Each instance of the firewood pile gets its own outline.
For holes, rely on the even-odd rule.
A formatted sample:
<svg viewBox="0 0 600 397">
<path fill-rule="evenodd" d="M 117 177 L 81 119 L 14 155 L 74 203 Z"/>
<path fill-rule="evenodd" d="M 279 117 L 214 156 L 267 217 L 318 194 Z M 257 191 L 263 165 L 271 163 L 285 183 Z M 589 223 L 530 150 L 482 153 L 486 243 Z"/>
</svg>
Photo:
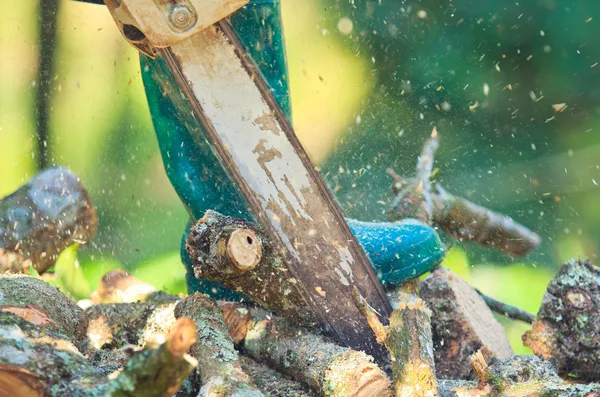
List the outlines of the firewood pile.
<svg viewBox="0 0 600 397">
<path fill-rule="evenodd" d="M 388 298 L 394 309 L 386 326 L 356 289 L 353 294 L 355 304 L 368 322 L 384 354 L 379 358 L 339 345 L 311 325 L 312 316 L 288 286 L 294 281 L 277 273 L 284 265 L 257 226 L 210 211 L 191 229 L 186 248 L 194 263 L 194 276 L 214 280 L 251 298 L 245 301 L 221 301 L 202 294 L 175 296 L 158 290 L 122 270 L 107 272 L 89 300 L 76 302 L 39 278 L 25 274 L 31 265 L 43 273 L 53 261 L 44 259 L 47 242 L 62 249 L 74 242 L 90 241 L 96 229 L 96 217 L 86 192 L 74 176 L 64 169 L 54 169 L 37 177 L 0 203 L 0 265 L 5 273 L 0 276 L 0 396 L 217 396 L 355 396 L 600 396 L 600 326 L 600 269 L 588 261 L 572 260 L 563 265 L 550 283 L 536 317 L 485 297 L 449 269 L 439 268 L 422 280 L 417 279 L 388 289 Z M 435 225 L 455 238 L 492 246 L 513 256 L 523 255 L 539 244 L 539 236 L 510 219 L 452 195 L 430 180 L 437 138 L 435 131 L 421 155 L 414 179 L 394 175 L 396 199 L 389 219 L 416 218 Z M 503 330 L 490 309 L 533 324 L 522 339 L 535 355 L 515 355 Z"/>
</svg>

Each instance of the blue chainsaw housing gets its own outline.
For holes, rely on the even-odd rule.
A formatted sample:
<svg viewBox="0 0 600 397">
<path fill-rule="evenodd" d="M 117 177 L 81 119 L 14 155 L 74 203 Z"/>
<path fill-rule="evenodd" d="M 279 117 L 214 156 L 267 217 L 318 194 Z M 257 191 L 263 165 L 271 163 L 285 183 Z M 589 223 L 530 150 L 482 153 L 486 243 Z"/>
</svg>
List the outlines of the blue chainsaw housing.
<svg viewBox="0 0 600 397">
<path fill-rule="evenodd" d="M 205 293 L 217 299 L 239 299 L 243 296 L 224 288 L 217 283 L 195 278 L 191 262 L 185 247 L 185 240 L 192 225 L 210 209 L 225 215 L 254 221 L 247 209 L 245 201 L 220 163 L 201 126 L 194 117 L 188 104 L 161 57 L 154 60 L 141 55 L 141 70 L 152 119 L 166 173 L 175 190 L 191 216 L 181 242 L 181 258 L 186 267 L 188 291 Z M 422 222 L 411 220 L 393 223 L 371 223 L 347 219 L 349 226 L 370 259 L 378 277 L 384 285 L 397 284 L 417 277 L 437 267 L 444 257 L 445 248 L 435 230 Z M 231 16 L 230 21 L 239 38 L 269 85 L 275 98 L 286 116 L 291 121 L 290 99 L 279 0 L 254 0 Z"/>
</svg>

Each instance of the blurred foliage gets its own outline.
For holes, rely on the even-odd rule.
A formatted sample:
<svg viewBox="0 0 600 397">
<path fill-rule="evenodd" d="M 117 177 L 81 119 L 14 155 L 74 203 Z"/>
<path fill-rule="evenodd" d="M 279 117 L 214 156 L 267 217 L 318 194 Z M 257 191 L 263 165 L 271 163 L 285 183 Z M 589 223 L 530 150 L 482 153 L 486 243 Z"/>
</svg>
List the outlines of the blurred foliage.
<svg viewBox="0 0 600 397">
<path fill-rule="evenodd" d="M 594 263 L 600 250 L 600 213 L 597 209 L 600 175 L 600 92 L 595 89 L 600 80 L 600 47 L 594 40 L 600 34 L 599 3 L 557 0 L 527 0 L 519 3 L 421 0 L 282 0 L 288 54 L 294 121 L 298 135 L 349 216 L 365 220 L 381 219 L 392 198 L 385 169 L 391 167 L 402 174 L 411 174 L 422 144 L 435 124 L 442 137 L 437 179 L 452 192 L 510 215 L 542 234 L 544 245 L 519 263 L 495 252 L 455 243 L 444 264 L 491 296 L 536 312 L 546 284 L 559 264 L 572 257 L 589 257 Z M 61 0 L 58 24 L 58 44 L 52 88 L 51 129 L 46 147 L 51 163 L 70 167 L 88 188 L 99 213 L 100 229 L 93 245 L 72 248 L 61 256 L 54 280 L 79 298 L 87 294 L 107 270 L 123 267 L 142 279 L 171 292 L 184 291 L 183 269 L 178 254 L 180 237 L 188 218 L 164 174 L 146 103 L 135 50 L 122 39 L 106 8 Z M 37 158 L 35 99 L 39 58 L 37 9 L 44 3 L 0 0 L 0 195 L 7 195 L 35 174 Z M 527 351 L 520 344 L 523 325 L 503 320 L 519 353 Z"/>
</svg>

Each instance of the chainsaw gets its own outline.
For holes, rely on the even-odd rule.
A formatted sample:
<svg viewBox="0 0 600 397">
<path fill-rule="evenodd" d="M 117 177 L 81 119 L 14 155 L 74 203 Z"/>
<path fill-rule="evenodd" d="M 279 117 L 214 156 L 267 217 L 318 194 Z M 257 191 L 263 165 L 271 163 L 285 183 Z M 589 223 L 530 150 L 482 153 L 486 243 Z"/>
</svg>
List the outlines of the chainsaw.
<svg viewBox="0 0 600 397">
<path fill-rule="evenodd" d="M 279 0 L 105 0 L 106 5 L 125 39 L 139 51 L 142 76 L 166 173 L 190 215 L 191 226 L 209 209 L 255 222 L 262 227 L 286 262 L 289 272 L 297 281 L 296 288 L 326 333 L 342 344 L 378 356 L 380 351 L 368 324 L 353 302 L 352 293 L 356 289 L 386 324 L 391 310 L 385 292 L 374 270 L 382 263 L 402 262 L 396 253 L 392 259 L 386 253 L 401 244 L 429 253 L 418 261 L 412 252 L 413 267 L 396 281 L 417 277 L 439 264 L 443 255 L 442 244 L 434 230 L 424 225 L 413 225 L 417 230 L 387 223 L 383 236 L 367 224 L 345 219 L 338 205 L 300 143 L 291 124 L 291 107 Z M 188 290 L 197 291 L 208 285 L 195 284 L 188 273 Z M 375 266 L 364 251 L 370 253 L 380 250 Z M 392 247 L 373 242 L 386 240 L 397 245 Z M 182 261 L 190 263 L 183 248 Z"/>
</svg>

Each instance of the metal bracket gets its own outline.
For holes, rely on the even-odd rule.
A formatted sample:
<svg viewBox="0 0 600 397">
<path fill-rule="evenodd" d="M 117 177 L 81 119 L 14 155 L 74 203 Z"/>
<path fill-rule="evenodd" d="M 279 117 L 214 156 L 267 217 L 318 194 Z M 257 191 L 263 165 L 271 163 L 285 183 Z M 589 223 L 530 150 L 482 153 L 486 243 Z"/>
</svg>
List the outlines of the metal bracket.
<svg viewBox="0 0 600 397">
<path fill-rule="evenodd" d="M 106 5 L 126 40 L 143 53 L 153 58 L 157 56 L 160 49 L 169 47 L 191 36 L 225 18 L 248 3 L 250 0 L 105 0 Z"/>
</svg>

